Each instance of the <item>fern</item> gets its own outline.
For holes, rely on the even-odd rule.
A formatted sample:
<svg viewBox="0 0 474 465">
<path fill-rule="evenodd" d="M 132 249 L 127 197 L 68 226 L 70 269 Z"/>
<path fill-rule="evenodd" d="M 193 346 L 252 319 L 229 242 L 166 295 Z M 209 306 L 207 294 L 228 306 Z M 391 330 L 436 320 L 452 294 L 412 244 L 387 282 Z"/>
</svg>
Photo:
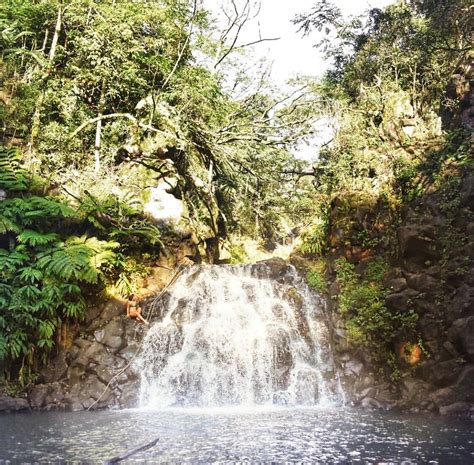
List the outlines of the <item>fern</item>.
<svg viewBox="0 0 474 465">
<path fill-rule="evenodd" d="M 24 243 L 28 244 L 32 246 L 45 245 L 50 243 L 57 242 L 59 238 L 57 234 L 53 233 L 49 233 L 45 234 L 35 231 L 27 229 L 20 233 L 17 237 L 17 239 L 20 243 Z"/>
<path fill-rule="evenodd" d="M 23 191 L 27 189 L 27 171 L 21 167 L 21 158 L 16 148 L 7 148 L 3 146 L 0 146 L 0 188 L 16 191 Z"/>
</svg>

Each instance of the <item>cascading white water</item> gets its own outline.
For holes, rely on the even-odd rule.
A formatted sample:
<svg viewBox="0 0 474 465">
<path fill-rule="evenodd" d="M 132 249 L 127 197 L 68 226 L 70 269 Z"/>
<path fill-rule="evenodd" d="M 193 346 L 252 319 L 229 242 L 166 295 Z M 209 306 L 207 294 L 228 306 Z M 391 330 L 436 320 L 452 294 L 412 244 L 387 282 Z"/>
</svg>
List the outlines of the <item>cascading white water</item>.
<svg viewBox="0 0 474 465">
<path fill-rule="evenodd" d="M 314 405 L 340 401 L 324 317 L 324 303 L 308 289 L 291 266 L 276 278 L 266 263 L 256 265 L 238 266 L 196 266 L 187 270 L 170 289 L 166 298 L 156 304 L 165 306 L 162 320 L 153 324 L 146 336 L 136 367 L 141 376 L 140 398 L 142 407 L 160 408 L 178 405 L 197 406 L 250 405 L 259 404 Z"/>
</svg>

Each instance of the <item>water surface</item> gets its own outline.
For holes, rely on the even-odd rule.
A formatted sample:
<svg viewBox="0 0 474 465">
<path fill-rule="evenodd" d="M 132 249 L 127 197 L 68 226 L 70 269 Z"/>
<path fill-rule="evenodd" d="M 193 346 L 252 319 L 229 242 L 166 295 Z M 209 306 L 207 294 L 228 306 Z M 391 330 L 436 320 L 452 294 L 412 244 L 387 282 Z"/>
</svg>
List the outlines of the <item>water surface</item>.
<svg viewBox="0 0 474 465">
<path fill-rule="evenodd" d="M 137 410 L 67 413 L 45 413 L 0 415 L 0 429 L 2 436 L 0 443 L 0 464 L 11 463 L 98 463 L 160 437 L 160 441 L 153 449 L 140 453 L 125 463 L 238 463 L 260 462 L 286 463 L 389 464 L 474 464 L 474 440 L 471 424 L 429 415 L 400 415 L 331 408 L 303 408 L 299 409 L 254 407 L 247 410 L 240 407 L 233 409 L 172 409 L 157 411 L 143 411 Z"/>
</svg>

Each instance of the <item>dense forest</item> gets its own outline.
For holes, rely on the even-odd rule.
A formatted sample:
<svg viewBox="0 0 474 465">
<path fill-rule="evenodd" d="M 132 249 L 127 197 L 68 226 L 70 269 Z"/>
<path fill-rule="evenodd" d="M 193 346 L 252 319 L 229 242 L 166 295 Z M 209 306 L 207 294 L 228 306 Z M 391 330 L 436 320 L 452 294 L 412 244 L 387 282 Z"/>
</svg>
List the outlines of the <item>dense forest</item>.
<svg viewBox="0 0 474 465">
<path fill-rule="evenodd" d="M 472 7 L 468 0 L 400 0 L 383 10 L 373 9 L 362 18 L 345 18 L 336 6 L 325 0 L 317 1 L 311 10 L 289 19 L 302 34 L 324 33 L 317 47 L 333 65 L 322 78 L 295 78 L 284 90 L 274 86 L 267 63 L 250 65 L 252 44 L 235 45 L 240 30 L 253 13 L 249 1 L 240 9 L 229 6 L 226 25 L 219 23 L 196 1 L 5 0 L 0 6 L 0 278 L 0 355 L 6 380 L 27 384 L 56 348 L 63 326 L 78 328 L 89 300 L 132 294 L 163 252 L 186 240 L 195 247 L 194 262 L 222 262 L 240 263 L 253 260 L 243 243 L 251 239 L 270 252 L 291 235 L 295 254 L 314 289 L 332 295 L 353 345 L 368 348 L 394 380 L 400 372 L 394 343 L 402 332 L 413 347 L 426 351 L 418 329 L 417 309 L 391 310 L 386 304 L 385 277 L 397 256 L 396 229 L 401 223 L 405 206 L 432 192 L 441 192 L 447 217 L 458 208 L 460 179 L 472 169 L 471 122 L 462 112 L 463 89 L 448 89 L 453 75 L 463 76 L 472 58 Z M 298 145 L 314 141 L 315 123 L 323 118 L 338 126 L 332 142 L 314 149 L 316 162 L 310 163 L 293 157 Z M 149 210 L 158 189 L 179 199 L 182 211 L 177 221 L 165 221 Z M 453 224 L 445 246 L 448 261 L 451 248 L 465 240 Z"/>
</svg>

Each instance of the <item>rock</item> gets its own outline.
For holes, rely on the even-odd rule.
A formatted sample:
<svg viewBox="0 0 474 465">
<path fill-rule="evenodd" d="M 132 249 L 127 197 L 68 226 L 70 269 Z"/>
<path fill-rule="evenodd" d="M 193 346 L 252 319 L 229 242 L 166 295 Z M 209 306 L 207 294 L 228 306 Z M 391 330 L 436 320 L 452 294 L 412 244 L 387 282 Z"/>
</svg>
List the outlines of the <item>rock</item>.
<svg viewBox="0 0 474 465">
<path fill-rule="evenodd" d="M 252 266 L 252 271 L 260 277 L 266 277 L 270 279 L 278 280 L 278 278 L 282 278 L 288 272 L 289 266 L 287 262 L 280 258 L 276 257 L 270 259 L 261 261 L 256 264 Z"/>
<path fill-rule="evenodd" d="M 470 408 L 469 404 L 465 402 L 456 402 L 446 406 L 442 406 L 438 409 L 440 414 L 446 416 L 460 416 L 464 417 L 468 416 Z"/>
<path fill-rule="evenodd" d="M 46 404 L 45 400 L 49 390 L 49 386 L 44 384 L 40 385 L 35 385 L 28 395 L 28 397 L 30 404 L 33 409 L 38 409 L 42 407 Z"/>
<path fill-rule="evenodd" d="M 433 389 L 430 384 L 418 379 L 409 378 L 402 381 L 402 396 L 409 406 L 410 405 L 419 406 L 428 397 L 428 393 Z"/>
<path fill-rule="evenodd" d="M 418 291 L 426 293 L 433 293 L 440 289 L 440 282 L 432 277 L 426 274 L 420 273 L 415 274 L 409 274 L 407 277 L 407 283 L 409 287 Z"/>
<path fill-rule="evenodd" d="M 67 353 L 65 349 L 61 349 L 58 355 L 51 360 L 46 367 L 41 370 L 40 375 L 40 379 L 45 383 L 50 383 L 61 380 L 66 376 L 68 367 L 67 359 L 68 359 Z"/>
<path fill-rule="evenodd" d="M 461 190 L 460 195 L 460 203 L 461 207 L 467 207 L 474 211 L 474 175 L 470 174 L 472 175 L 467 176 L 463 181 Z"/>
<path fill-rule="evenodd" d="M 65 401 L 66 395 L 64 386 L 61 384 L 56 382 L 56 383 L 37 385 L 32 388 L 28 396 L 29 403 L 33 409 L 37 410 L 41 409 L 56 410 L 65 407 Z"/>
<path fill-rule="evenodd" d="M 99 329 L 95 331 L 94 332 L 94 337 L 97 342 L 101 343 L 104 337 L 105 331 L 104 329 Z"/>
<path fill-rule="evenodd" d="M 123 337 L 124 333 L 124 329 L 121 316 L 116 316 L 105 326 L 104 330 L 104 334 L 101 341 L 102 343 L 115 351 L 117 351 L 126 345 L 126 342 Z"/>
<path fill-rule="evenodd" d="M 121 393 L 119 401 L 121 408 L 132 408 L 137 406 L 139 398 L 138 394 L 139 392 L 139 382 L 129 382 L 120 386 Z"/>
<path fill-rule="evenodd" d="M 392 291 L 394 293 L 398 293 L 406 289 L 407 287 L 407 281 L 404 277 L 400 277 L 389 281 L 386 283 L 386 287 Z"/>
<path fill-rule="evenodd" d="M 95 408 L 103 408 L 112 399 L 113 395 L 110 389 L 106 389 L 106 385 L 99 380 L 95 375 L 88 375 L 84 381 L 73 386 L 68 396 L 69 402 L 73 405 L 73 409 L 77 410 L 78 405 L 81 405 L 84 410 L 90 407 L 92 403 L 100 398 L 100 402 L 96 404 Z"/>
<path fill-rule="evenodd" d="M 458 359 L 454 359 L 443 362 L 437 363 L 433 363 L 429 370 L 424 370 L 425 374 L 425 378 L 431 381 L 438 386 L 442 387 L 454 382 L 459 376 L 463 368 L 462 363 Z"/>
<path fill-rule="evenodd" d="M 439 408 L 443 406 L 449 405 L 455 403 L 459 399 L 458 394 L 459 396 L 459 390 L 452 386 L 440 389 L 439 389 L 432 393 L 431 399 Z"/>
<path fill-rule="evenodd" d="M 419 292 L 412 289 L 405 289 L 404 291 L 397 293 L 393 294 L 389 294 L 386 298 L 386 304 L 389 308 L 394 310 L 403 312 L 409 310 L 409 308 L 412 304 L 412 300 L 419 295 Z"/>
<path fill-rule="evenodd" d="M 90 323 L 91 322 L 99 317 L 103 309 L 103 307 L 101 306 L 97 306 L 93 305 L 95 306 L 90 306 L 87 308 L 86 319 L 86 323 Z"/>
<path fill-rule="evenodd" d="M 0 397 L 0 412 L 16 412 L 29 410 L 30 406 L 27 400 L 23 398 L 19 398 L 8 396 Z"/>
<path fill-rule="evenodd" d="M 401 251 L 403 257 L 419 263 L 423 264 L 428 260 L 437 258 L 439 256 L 439 252 L 436 247 L 436 229 L 430 225 L 420 225 L 410 224 L 412 225 L 403 226 L 398 229 L 398 234 Z"/>
<path fill-rule="evenodd" d="M 114 317 L 126 314 L 126 304 L 123 300 L 113 299 L 106 304 L 100 316 L 100 319 L 106 322 L 110 321 Z"/>
<path fill-rule="evenodd" d="M 363 362 L 359 362 L 355 360 L 351 360 L 343 364 L 344 374 L 348 376 L 355 375 L 359 376 L 362 372 L 364 368 Z"/>
<path fill-rule="evenodd" d="M 448 332 L 448 338 L 455 346 L 459 346 L 463 353 L 467 355 L 471 361 L 474 361 L 474 316 L 469 316 L 471 317 L 462 318 L 455 320 Z"/>
<path fill-rule="evenodd" d="M 368 397 L 364 397 L 359 405 L 363 408 L 380 410 L 384 408 L 383 404 L 375 399 Z"/>
<path fill-rule="evenodd" d="M 434 392 L 431 397 L 433 401 L 439 408 L 453 404 L 457 402 L 474 402 L 474 365 L 465 367 L 455 384 L 445 388 L 440 389 Z"/>
</svg>

